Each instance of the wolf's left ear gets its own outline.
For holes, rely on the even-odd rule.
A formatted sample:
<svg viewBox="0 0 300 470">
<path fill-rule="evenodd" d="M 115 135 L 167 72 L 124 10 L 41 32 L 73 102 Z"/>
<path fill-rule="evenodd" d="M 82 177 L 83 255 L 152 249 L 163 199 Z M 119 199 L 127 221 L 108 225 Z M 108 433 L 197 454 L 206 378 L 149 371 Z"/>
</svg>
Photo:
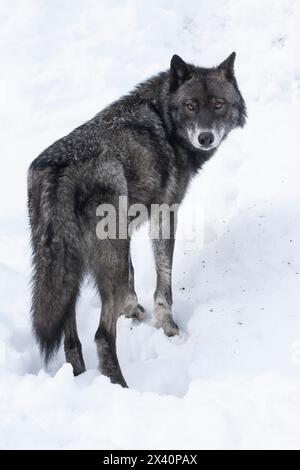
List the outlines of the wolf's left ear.
<svg viewBox="0 0 300 470">
<path fill-rule="evenodd" d="M 237 53 L 233 52 L 217 67 L 219 69 L 217 70 L 223 71 L 226 77 L 226 78 L 231 79 L 234 77 L 234 64 L 236 56 L 236 54 Z"/>
<path fill-rule="evenodd" d="M 173 90 L 177 88 L 185 81 L 192 77 L 189 68 L 189 66 L 185 63 L 183 59 L 177 55 L 173 55 L 170 66 L 170 88 Z"/>
</svg>

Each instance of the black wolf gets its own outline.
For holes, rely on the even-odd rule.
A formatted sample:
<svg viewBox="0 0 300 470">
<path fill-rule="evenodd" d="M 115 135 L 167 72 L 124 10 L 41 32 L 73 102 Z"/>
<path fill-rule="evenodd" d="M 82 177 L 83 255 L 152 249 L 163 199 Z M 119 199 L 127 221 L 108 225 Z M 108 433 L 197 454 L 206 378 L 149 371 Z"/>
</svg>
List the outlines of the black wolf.
<svg viewBox="0 0 300 470">
<path fill-rule="evenodd" d="M 139 203 L 150 209 L 151 204 L 179 204 L 183 198 L 190 180 L 212 155 L 231 130 L 246 123 L 246 108 L 234 75 L 235 52 L 215 68 L 202 68 L 186 63 L 177 55 L 173 56 L 169 69 L 138 85 L 134 91 L 110 105 L 90 120 L 43 151 L 31 164 L 28 175 L 28 200 L 32 237 L 33 259 L 33 286 L 32 315 L 33 329 L 42 352 L 47 362 L 60 345 L 63 334 L 66 360 L 72 364 L 75 376 L 86 370 L 76 326 L 75 308 L 83 276 L 88 272 L 93 276 L 102 301 L 100 323 L 95 336 L 98 352 L 100 370 L 114 382 L 126 386 L 116 355 L 116 325 L 119 314 L 141 317 L 143 309 L 138 302 L 134 287 L 134 272 L 130 256 L 130 238 L 100 239 L 96 234 L 96 210 L 100 203 L 112 204 L 117 210 L 119 196 L 127 196 L 129 204 Z M 172 304 L 171 275 L 176 223 L 172 218 L 170 238 L 159 237 L 153 241 L 157 278 L 154 300 L 154 314 L 158 325 L 170 336 L 178 333 L 178 327 L 173 321 L 171 312 Z"/>
</svg>

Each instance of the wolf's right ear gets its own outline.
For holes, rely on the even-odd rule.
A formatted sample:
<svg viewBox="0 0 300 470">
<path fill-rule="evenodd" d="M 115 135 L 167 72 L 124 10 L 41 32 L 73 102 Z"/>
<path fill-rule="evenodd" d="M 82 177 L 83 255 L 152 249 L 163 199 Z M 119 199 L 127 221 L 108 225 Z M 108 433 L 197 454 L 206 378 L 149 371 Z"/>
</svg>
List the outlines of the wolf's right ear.
<svg viewBox="0 0 300 470">
<path fill-rule="evenodd" d="M 229 80 L 233 78 L 234 76 L 234 64 L 236 56 L 236 52 L 232 52 L 218 67 L 218 70 L 222 71 Z"/>
<path fill-rule="evenodd" d="M 191 72 L 190 72 L 188 64 L 185 63 L 184 60 L 177 55 L 173 55 L 170 66 L 170 89 L 174 91 L 177 88 L 185 81 L 191 78 Z"/>
</svg>

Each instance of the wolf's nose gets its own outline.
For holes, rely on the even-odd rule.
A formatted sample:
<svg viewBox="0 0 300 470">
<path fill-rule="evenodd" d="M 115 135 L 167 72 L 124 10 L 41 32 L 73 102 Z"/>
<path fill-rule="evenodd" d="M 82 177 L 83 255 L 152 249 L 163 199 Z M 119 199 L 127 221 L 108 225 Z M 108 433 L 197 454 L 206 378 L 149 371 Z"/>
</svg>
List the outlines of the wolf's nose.
<svg viewBox="0 0 300 470">
<path fill-rule="evenodd" d="M 210 132 L 201 132 L 198 138 L 200 145 L 204 147 L 208 147 L 211 146 L 214 141 L 214 135 Z"/>
</svg>

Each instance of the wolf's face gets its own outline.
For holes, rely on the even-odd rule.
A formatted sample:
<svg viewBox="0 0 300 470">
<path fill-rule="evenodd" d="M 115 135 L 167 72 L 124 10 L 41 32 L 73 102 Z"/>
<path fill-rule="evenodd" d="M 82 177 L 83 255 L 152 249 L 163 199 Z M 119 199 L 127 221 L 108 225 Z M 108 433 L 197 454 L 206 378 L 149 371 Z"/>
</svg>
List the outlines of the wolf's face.
<svg viewBox="0 0 300 470">
<path fill-rule="evenodd" d="M 170 77 L 170 114 L 177 136 L 190 147 L 204 151 L 215 150 L 233 128 L 244 125 L 246 116 L 245 104 L 236 82 L 233 67 L 236 53 L 232 53 L 229 57 L 216 68 L 206 69 L 187 64 L 178 56 L 174 55 L 171 62 Z"/>
</svg>

